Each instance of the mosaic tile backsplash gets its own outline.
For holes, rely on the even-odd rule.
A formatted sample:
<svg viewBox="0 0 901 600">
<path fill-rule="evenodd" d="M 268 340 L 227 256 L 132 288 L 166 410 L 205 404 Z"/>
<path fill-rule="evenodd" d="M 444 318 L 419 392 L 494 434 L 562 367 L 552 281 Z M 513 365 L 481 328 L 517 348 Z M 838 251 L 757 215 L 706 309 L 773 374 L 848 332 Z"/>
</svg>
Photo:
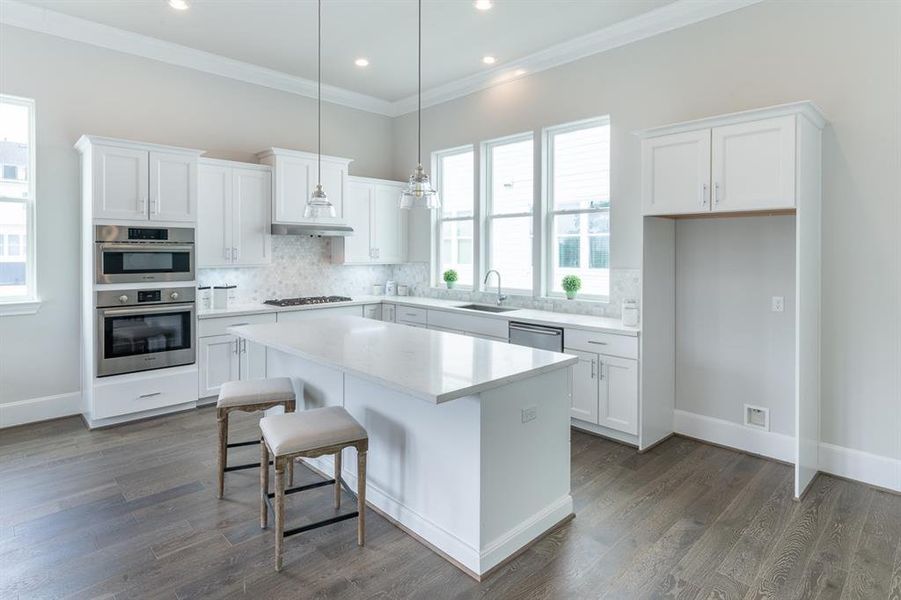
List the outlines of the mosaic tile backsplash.
<svg viewBox="0 0 901 600">
<path fill-rule="evenodd" d="M 493 304 L 495 297 L 493 293 L 472 292 L 431 288 L 429 284 L 429 266 L 425 263 L 411 263 L 399 265 L 361 266 L 347 266 L 335 265 L 330 262 L 330 238 L 314 238 L 299 236 L 272 236 L 272 263 L 266 267 L 201 269 L 198 275 L 199 285 L 233 284 L 237 286 L 235 297 L 238 304 L 257 303 L 267 299 L 319 295 L 356 295 L 371 294 L 371 284 L 381 284 L 390 279 L 410 287 L 410 295 Z M 523 296 L 509 296 L 506 305 L 525 308 L 620 318 L 622 299 L 639 299 L 640 271 L 636 269 L 612 269 L 610 303 L 589 302 L 561 299 L 539 299 Z"/>
</svg>

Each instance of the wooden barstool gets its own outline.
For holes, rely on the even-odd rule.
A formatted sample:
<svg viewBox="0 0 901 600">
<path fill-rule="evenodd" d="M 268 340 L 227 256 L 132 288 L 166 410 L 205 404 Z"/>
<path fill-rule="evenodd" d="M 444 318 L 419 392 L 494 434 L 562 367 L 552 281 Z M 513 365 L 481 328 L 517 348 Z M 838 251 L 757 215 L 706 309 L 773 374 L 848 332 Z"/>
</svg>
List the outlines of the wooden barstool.
<svg viewBox="0 0 901 600">
<path fill-rule="evenodd" d="M 357 539 L 359 546 L 364 545 L 365 521 L 365 486 L 368 437 L 366 430 L 342 407 L 334 406 L 293 413 L 263 417 L 260 422 L 262 436 L 260 444 L 261 455 L 260 460 L 260 528 L 267 528 L 271 498 L 275 498 L 275 569 L 279 572 L 282 567 L 283 545 L 284 538 L 293 535 L 356 517 L 358 518 Z M 356 448 L 358 461 L 357 484 L 357 510 L 285 531 L 284 502 L 285 495 L 334 484 L 335 507 L 340 509 L 341 481 L 341 453 L 343 449 L 352 446 Z M 287 489 L 285 485 L 285 471 L 298 458 L 313 458 L 333 453 L 335 457 L 335 477 L 331 479 Z M 275 493 L 268 492 L 270 454 L 273 458 L 275 470 Z"/>
<path fill-rule="evenodd" d="M 290 377 L 225 382 L 221 387 L 217 403 L 218 438 L 217 497 L 222 499 L 224 492 L 224 477 L 226 472 L 258 467 L 255 463 L 229 466 L 227 454 L 229 448 L 256 445 L 258 440 L 228 443 L 228 427 L 229 413 L 236 411 L 252 412 L 261 411 L 278 406 L 283 406 L 286 412 L 294 412 L 296 404 L 295 392 Z"/>
</svg>

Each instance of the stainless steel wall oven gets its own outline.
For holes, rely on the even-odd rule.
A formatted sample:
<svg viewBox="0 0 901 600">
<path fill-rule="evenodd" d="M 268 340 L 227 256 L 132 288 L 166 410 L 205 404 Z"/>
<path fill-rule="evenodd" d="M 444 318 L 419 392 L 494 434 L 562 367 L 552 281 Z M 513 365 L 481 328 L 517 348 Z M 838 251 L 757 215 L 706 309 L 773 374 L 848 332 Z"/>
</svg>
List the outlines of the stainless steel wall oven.
<svg viewBox="0 0 901 600">
<path fill-rule="evenodd" d="M 126 283 L 182 281 L 193 281 L 195 277 L 194 238 L 194 228 L 143 227 L 110 225 L 96 225 L 95 230 L 95 283 Z"/>
</svg>

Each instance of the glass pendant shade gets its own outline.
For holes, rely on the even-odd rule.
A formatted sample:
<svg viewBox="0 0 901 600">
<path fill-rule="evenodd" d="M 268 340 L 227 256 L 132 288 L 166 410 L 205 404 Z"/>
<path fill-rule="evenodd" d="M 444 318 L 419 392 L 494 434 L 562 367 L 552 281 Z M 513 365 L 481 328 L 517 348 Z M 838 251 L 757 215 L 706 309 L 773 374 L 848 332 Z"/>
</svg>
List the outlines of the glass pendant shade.
<svg viewBox="0 0 901 600">
<path fill-rule="evenodd" d="M 419 208 L 432 209 L 440 208 L 440 200 L 437 191 L 432 188 L 428 174 L 425 173 L 421 164 L 419 164 L 411 175 L 406 187 L 401 195 L 400 202 L 400 208 L 405 209 Z"/>
<path fill-rule="evenodd" d="M 336 218 L 336 209 L 328 199 L 326 194 L 323 190 L 321 184 L 317 185 L 306 205 L 304 213 L 304 218 L 309 218 L 313 219 L 327 217 Z"/>
</svg>

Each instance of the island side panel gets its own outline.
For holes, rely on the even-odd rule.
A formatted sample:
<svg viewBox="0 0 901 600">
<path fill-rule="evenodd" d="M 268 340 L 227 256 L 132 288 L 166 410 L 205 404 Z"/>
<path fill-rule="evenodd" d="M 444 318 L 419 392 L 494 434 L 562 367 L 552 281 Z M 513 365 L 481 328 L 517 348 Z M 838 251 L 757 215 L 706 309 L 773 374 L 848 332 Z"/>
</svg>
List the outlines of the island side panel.
<svg viewBox="0 0 901 600">
<path fill-rule="evenodd" d="M 343 372 L 337 369 L 323 366 L 271 348 L 267 348 L 267 377 L 288 377 L 292 379 L 297 397 L 297 411 L 302 410 L 327 406 L 343 406 L 344 377 Z"/>
<path fill-rule="evenodd" d="M 367 430 L 369 437 L 369 455 L 367 465 L 367 501 L 471 571 L 478 572 L 480 523 L 479 504 L 480 466 L 479 401 L 474 395 L 436 405 L 353 376 L 345 375 L 345 407 Z M 356 482 L 355 460 L 344 460 L 345 472 L 352 485 Z"/>
<path fill-rule="evenodd" d="M 481 400 L 481 560 L 479 573 L 486 572 L 574 513 L 570 491 L 570 400 L 572 368 L 566 367 L 481 393 Z"/>
</svg>

